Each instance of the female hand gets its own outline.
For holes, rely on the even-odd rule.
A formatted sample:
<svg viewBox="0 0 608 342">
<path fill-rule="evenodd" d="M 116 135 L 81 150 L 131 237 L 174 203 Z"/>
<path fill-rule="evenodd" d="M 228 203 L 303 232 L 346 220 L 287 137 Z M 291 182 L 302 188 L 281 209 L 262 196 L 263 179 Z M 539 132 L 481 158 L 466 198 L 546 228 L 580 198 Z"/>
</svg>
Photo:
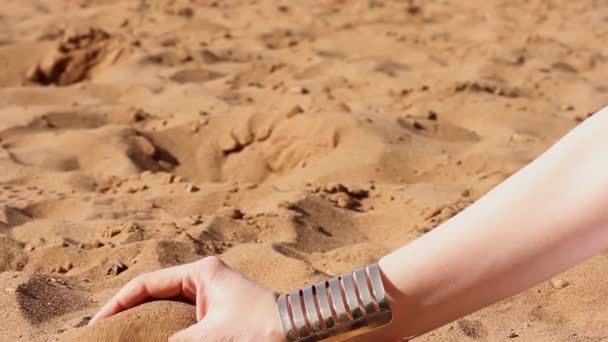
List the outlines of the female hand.
<svg viewBox="0 0 608 342">
<path fill-rule="evenodd" d="M 275 302 L 278 294 L 266 287 L 253 281 L 225 264 L 218 257 L 207 257 L 196 262 L 173 267 L 137 276 L 122 288 L 90 321 L 89 326 L 102 319 L 140 304 L 150 299 L 182 297 L 196 304 L 197 323 L 171 336 L 170 341 L 284 341 L 285 339 L 278 311 Z"/>
</svg>

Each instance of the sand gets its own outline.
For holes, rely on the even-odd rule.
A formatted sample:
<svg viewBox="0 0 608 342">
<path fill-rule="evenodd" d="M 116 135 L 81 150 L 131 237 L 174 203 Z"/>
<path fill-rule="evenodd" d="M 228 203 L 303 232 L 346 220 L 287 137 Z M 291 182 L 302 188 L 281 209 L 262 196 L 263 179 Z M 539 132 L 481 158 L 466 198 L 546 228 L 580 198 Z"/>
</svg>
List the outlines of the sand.
<svg viewBox="0 0 608 342">
<path fill-rule="evenodd" d="M 93 328 L 83 327 L 104 301 L 136 274 L 215 255 L 260 282 L 283 292 L 373 262 L 389 251 L 432 230 L 533 159 L 608 100 L 607 3 L 600 1 L 342 1 L 78 0 L 3 0 L 0 10 L 0 301 L 0 341 L 161 340 L 192 321 L 192 308 L 182 303 L 154 303 L 130 310 Z M 419 339 L 425 341 L 608 341 L 608 255 L 601 255 L 520 295 L 448 325 Z"/>
</svg>

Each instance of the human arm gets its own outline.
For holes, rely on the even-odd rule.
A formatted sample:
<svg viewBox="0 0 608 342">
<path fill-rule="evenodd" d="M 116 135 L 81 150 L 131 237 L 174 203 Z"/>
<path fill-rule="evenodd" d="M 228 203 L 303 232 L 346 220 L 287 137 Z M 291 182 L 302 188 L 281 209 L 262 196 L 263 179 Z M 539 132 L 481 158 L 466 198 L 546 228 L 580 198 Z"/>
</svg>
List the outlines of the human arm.
<svg viewBox="0 0 608 342">
<path fill-rule="evenodd" d="M 576 128 L 540 157 L 495 188 L 471 206 L 436 229 L 382 258 L 380 263 L 393 304 L 394 320 L 390 326 L 365 337 L 372 339 L 383 336 L 385 340 L 395 340 L 399 337 L 420 335 L 491 304 L 516 294 L 545 280 L 608 247 L 608 111 L 604 109 Z"/>
</svg>

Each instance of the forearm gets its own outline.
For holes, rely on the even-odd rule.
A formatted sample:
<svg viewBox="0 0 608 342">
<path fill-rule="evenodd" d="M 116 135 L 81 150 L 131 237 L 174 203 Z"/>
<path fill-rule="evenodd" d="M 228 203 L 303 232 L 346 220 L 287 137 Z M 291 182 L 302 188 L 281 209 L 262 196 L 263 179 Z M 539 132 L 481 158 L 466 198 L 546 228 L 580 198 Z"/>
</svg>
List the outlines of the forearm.
<svg viewBox="0 0 608 342">
<path fill-rule="evenodd" d="M 388 255 L 380 261 L 393 302 L 395 322 L 381 332 L 384 337 L 411 336 L 419 335 L 535 285 L 608 247 L 608 113 L 604 112 L 583 123 L 538 159 L 504 182 L 461 213 L 433 231 Z"/>
</svg>

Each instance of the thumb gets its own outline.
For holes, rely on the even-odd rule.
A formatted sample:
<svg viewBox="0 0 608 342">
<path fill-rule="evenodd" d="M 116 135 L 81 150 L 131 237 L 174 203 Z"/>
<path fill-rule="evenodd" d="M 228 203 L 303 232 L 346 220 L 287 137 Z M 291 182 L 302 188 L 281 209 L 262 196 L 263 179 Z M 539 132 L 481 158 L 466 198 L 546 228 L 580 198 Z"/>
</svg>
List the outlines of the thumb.
<svg viewBox="0 0 608 342">
<path fill-rule="evenodd" d="M 210 341 L 206 338 L 205 333 L 206 329 L 204 321 L 201 321 L 195 324 L 194 324 L 187 328 L 176 333 L 169 337 L 168 342 L 195 342 Z"/>
</svg>

